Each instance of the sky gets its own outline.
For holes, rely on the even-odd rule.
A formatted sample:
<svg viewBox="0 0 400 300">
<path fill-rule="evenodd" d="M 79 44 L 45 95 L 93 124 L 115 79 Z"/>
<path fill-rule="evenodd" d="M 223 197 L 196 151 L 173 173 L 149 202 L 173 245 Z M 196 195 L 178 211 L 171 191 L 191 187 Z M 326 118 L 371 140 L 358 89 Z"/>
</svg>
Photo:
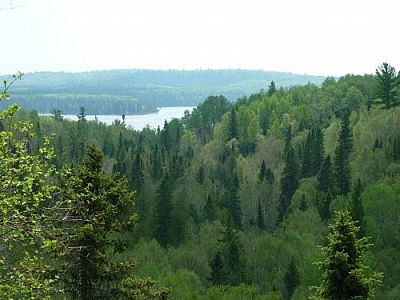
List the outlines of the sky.
<svg viewBox="0 0 400 300">
<path fill-rule="evenodd" d="M 400 1 L 394 0 L 200 0 L 0 0 L 0 25 L 1 31 L 0 54 L 0 74 L 10 74 L 18 72 L 53 71 L 75 72 L 114 69 L 233 69 L 237 68 L 288 72 L 300 74 L 331 76 L 342 76 L 346 74 L 372 74 L 381 63 L 387 62 L 398 70 L 400 66 Z"/>
</svg>

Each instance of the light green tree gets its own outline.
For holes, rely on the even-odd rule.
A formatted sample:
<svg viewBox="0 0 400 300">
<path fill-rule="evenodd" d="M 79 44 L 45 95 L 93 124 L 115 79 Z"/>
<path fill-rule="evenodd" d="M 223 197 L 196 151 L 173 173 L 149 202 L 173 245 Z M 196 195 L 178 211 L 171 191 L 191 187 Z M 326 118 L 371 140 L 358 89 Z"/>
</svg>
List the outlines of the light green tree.
<svg viewBox="0 0 400 300">
<path fill-rule="evenodd" d="M 376 288 L 382 283 L 382 273 L 374 273 L 368 277 L 367 272 L 368 266 L 364 266 L 363 255 L 367 252 L 369 245 L 366 236 L 358 240 L 357 233 L 360 229 L 355 224 L 351 217 L 350 212 L 345 211 L 343 212 L 337 212 L 334 224 L 330 226 L 332 231 L 328 235 L 328 245 L 321 248 L 325 255 L 325 259 L 317 264 L 323 272 L 322 285 L 318 287 L 312 287 L 316 292 L 316 296 L 309 298 L 314 300 L 325 299 L 333 300 L 366 299 L 370 299 L 373 295 Z"/>
<path fill-rule="evenodd" d="M 49 218 L 46 212 L 46 205 L 58 189 L 51 179 L 56 173 L 49 161 L 55 156 L 49 145 L 51 139 L 45 138 L 37 154 L 30 154 L 28 150 L 29 139 L 34 135 L 31 123 L 23 121 L 17 123 L 13 122 L 13 118 L 19 107 L 15 104 L 0 113 L 0 122 L 4 123 L 4 130 L 0 131 L 0 275 L 0 299 L 50 299 L 50 295 L 54 290 L 52 284 L 57 278 L 49 275 L 51 268 L 43 260 L 41 247 L 51 242 L 46 237 L 46 233 L 49 226 Z M 11 82 L 4 81 L 4 89 L 0 95 L 0 101 L 4 100 L 9 98 L 8 90 L 11 84 L 22 77 L 23 73 L 17 73 Z"/>
</svg>

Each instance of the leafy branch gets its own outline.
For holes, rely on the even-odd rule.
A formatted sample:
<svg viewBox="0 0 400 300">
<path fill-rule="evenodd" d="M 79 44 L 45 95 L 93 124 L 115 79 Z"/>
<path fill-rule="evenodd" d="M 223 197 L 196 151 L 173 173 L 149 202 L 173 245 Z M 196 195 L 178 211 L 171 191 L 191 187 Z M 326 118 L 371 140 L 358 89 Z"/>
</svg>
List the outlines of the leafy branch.
<svg viewBox="0 0 400 300">
<path fill-rule="evenodd" d="M 0 101 L 7 99 L 11 96 L 8 94 L 8 90 L 13 83 L 18 80 L 21 80 L 22 76 L 25 74 L 19 71 L 18 70 L 18 74 L 16 74 L 12 75 L 13 79 L 9 82 L 7 80 L 3 80 L 4 89 L 3 90 L 0 94 Z"/>
</svg>

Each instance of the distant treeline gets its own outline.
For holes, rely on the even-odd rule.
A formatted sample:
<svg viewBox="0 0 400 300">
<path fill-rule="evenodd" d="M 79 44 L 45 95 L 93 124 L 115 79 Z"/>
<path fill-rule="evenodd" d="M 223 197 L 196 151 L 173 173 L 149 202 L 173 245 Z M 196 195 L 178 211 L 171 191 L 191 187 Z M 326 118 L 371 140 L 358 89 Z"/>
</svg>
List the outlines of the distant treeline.
<svg viewBox="0 0 400 300">
<path fill-rule="evenodd" d="M 25 74 L 21 82 L 13 86 L 13 100 L 26 110 L 36 110 L 40 113 L 47 113 L 53 109 L 59 109 L 65 114 L 73 114 L 78 113 L 81 106 L 85 107 L 89 114 L 144 114 L 156 111 L 156 107 L 167 106 L 196 106 L 209 96 L 223 94 L 230 101 L 235 101 L 239 98 L 268 88 L 269 84 L 274 81 L 277 87 L 288 87 L 296 85 L 303 85 L 309 82 L 320 85 L 325 78 L 316 76 L 302 75 L 280 72 L 271 72 L 259 70 L 244 70 L 240 69 L 224 70 L 149 70 L 134 69 L 130 70 L 116 70 L 75 73 L 57 72 L 39 72 Z"/>
</svg>

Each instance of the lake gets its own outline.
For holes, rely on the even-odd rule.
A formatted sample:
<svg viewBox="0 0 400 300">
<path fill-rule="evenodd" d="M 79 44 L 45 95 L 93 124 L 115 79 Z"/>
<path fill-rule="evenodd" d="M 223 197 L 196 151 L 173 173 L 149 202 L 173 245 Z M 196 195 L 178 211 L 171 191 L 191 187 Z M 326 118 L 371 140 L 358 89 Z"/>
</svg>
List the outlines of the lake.
<svg viewBox="0 0 400 300">
<path fill-rule="evenodd" d="M 125 122 L 127 126 L 132 127 L 136 130 L 140 130 L 139 131 L 148 126 L 153 129 L 157 129 L 158 125 L 162 130 L 165 120 L 169 121 L 175 118 L 181 119 L 184 115 L 184 111 L 188 110 L 191 112 L 194 106 L 186 106 L 184 107 L 160 107 L 158 112 L 144 115 L 125 115 Z M 122 115 L 86 115 L 86 120 L 95 120 L 96 117 L 101 122 L 105 123 L 109 125 L 113 123 L 117 119 L 122 121 Z M 64 115 L 64 118 L 72 120 L 77 120 L 77 115 Z"/>
</svg>

